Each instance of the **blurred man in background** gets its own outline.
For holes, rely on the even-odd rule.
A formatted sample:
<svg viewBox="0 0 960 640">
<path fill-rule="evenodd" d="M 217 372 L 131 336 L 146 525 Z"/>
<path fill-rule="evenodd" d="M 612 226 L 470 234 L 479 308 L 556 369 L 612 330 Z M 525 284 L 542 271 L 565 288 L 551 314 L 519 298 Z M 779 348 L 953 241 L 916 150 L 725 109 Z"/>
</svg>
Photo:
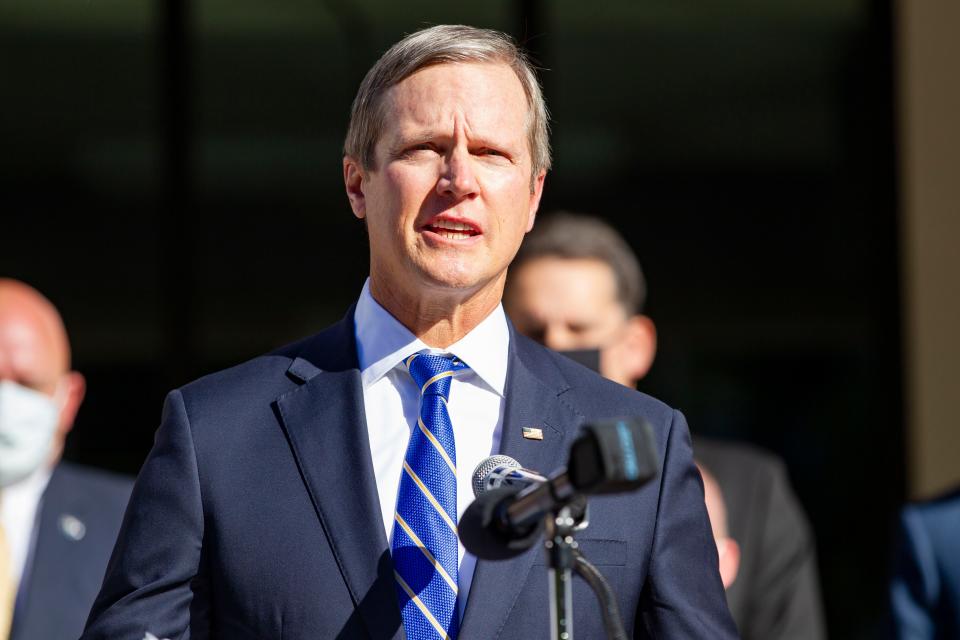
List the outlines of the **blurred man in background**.
<svg viewBox="0 0 960 640">
<path fill-rule="evenodd" d="M 83 375 L 70 369 L 70 347 L 63 323 L 55 307 L 37 291 L 18 281 L 0 278 L 0 640 L 72 640 L 81 634 L 86 616 L 100 586 L 131 488 L 130 481 L 60 461 L 65 440 L 86 392 Z"/>
<path fill-rule="evenodd" d="M 696 463 L 703 480 L 705 501 L 718 551 L 719 569 L 724 588 L 729 589 L 736 579 L 739 568 L 740 558 L 739 544 L 729 534 L 727 508 L 723 492 L 713 475 L 700 463 Z"/>
<path fill-rule="evenodd" d="M 612 228 L 598 219 L 565 213 L 543 217 L 522 246 L 511 268 L 503 304 L 518 330 L 554 349 L 564 351 L 612 380 L 632 388 L 647 374 L 656 353 L 656 330 L 652 319 L 641 314 L 646 293 L 644 279 L 637 259 L 624 239 Z M 740 554 L 739 570 L 732 585 L 724 578 L 729 606 L 744 640 L 815 639 L 825 636 L 813 541 L 808 523 L 790 487 L 783 464 L 772 455 L 747 446 L 694 438 L 694 456 L 716 479 L 726 500 L 730 537 L 737 541 Z"/>
</svg>

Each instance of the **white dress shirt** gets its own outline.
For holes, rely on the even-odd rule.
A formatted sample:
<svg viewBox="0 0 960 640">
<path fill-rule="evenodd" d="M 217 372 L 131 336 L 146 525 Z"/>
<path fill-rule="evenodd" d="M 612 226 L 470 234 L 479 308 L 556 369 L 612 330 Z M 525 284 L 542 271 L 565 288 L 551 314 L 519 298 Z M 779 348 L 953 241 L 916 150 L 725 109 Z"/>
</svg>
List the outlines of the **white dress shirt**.
<svg viewBox="0 0 960 640">
<path fill-rule="evenodd" d="M 455 355 L 471 368 L 460 372 L 453 378 L 447 404 L 454 432 L 456 450 L 458 519 L 473 500 L 471 477 L 474 467 L 499 448 L 502 428 L 509 341 L 509 329 L 501 304 L 466 336 L 446 349 L 432 349 L 417 338 L 370 295 L 368 279 L 363 288 L 354 315 L 358 358 L 362 374 L 364 405 L 374 471 L 384 528 L 389 541 L 392 536 L 397 496 L 407 444 L 419 414 L 419 389 L 403 365 L 404 358 L 419 351 Z M 458 608 L 462 617 L 477 560 L 459 544 Z"/>
<path fill-rule="evenodd" d="M 42 465 L 26 478 L 0 490 L 0 519 L 10 548 L 12 576 L 17 583 L 21 581 L 27 560 L 35 543 L 36 532 L 35 527 L 37 515 L 43 495 L 52 474 L 52 468 L 46 465 Z"/>
</svg>

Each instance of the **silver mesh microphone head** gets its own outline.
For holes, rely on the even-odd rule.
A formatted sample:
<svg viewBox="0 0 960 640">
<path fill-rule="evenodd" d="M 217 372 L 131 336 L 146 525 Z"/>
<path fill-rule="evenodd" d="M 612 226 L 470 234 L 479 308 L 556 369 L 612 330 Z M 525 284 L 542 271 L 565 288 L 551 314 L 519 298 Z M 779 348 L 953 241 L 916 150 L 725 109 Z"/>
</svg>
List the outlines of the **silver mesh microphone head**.
<svg viewBox="0 0 960 640">
<path fill-rule="evenodd" d="M 488 475 L 495 469 L 502 466 L 512 468 L 522 468 L 519 462 L 509 456 L 503 455 L 495 455 L 486 458 L 480 462 L 473 472 L 472 477 L 472 486 L 475 497 L 478 497 L 488 489 L 485 483 Z"/>
</svg>

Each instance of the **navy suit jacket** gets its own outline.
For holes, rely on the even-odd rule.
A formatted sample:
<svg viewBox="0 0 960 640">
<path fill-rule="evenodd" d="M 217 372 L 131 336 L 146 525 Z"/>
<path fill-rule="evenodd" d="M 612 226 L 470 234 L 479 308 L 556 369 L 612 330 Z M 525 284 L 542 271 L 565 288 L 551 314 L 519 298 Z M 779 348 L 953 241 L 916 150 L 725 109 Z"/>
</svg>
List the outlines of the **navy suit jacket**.
<svg viewBox="0 0 960 640">
<path fill-rule="evenodd" d="M 26 566 L 17 596 L 11 640 L 74 640 L 81 634 L 89 611 L 100 588 L 109 557 L 117 536 L 132 484 L 128 478 L 61 462 L 55 469 L 43 495 L 36 523 L 36 543 Z"/>
<path fill-rule="evenodd" d="M 891 634 L 894 638 L 917 640 L 954 639 L 960 637 L 960 489 L 946 496 L 926 503 L 910 505 L 903 509 L 900 519 L 900 529 L 893 577 L 890 587 L 892 621 Z"/>
<path fill-rule="evenodd" d="M 368 441 L 351 312 L 344 320 L 312 338 L 188 385 L 169 394 L 154 446 L 140 474 L 106 576 L 83 639 L 142 640 L 146 630 L 163 639 L 404 638 L 389 547 L 383 528 Z M 562 465 L 581 424 L 592 418 L 642 415 L 655 426 L 662 475 L 637 492 L 592 499 L 590 527 L 580 537 L 583 550 L 611 582 L 630 631 L 637 637 L 722 639 L 736 637 L 717 570 L 717 555 L 704 506 L 702 484 L 692 461 L 688 431 L 681 414 L 655 400 L 605 380 L 577 364 L 514 333 L 512 326 L 501 451 L 533 469 L 552 470 Z M 459 639 L 549 638 L 547 574 L 542 549 L 536 548 L 510 561 L 477 563 Z M 578 638 L 604 638 L 599 607 L 584 583 L 576 580 L 574 628 Z M 541 427 L 543 441 L 521 438 L 521 427 Z"/>
</svg>

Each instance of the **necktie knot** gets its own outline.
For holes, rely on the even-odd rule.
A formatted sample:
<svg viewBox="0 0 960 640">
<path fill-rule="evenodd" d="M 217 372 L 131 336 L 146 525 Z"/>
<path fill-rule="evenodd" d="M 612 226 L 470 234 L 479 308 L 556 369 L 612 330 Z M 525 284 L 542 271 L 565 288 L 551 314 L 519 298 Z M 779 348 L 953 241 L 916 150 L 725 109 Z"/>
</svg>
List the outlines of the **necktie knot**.
<svg viewBox="0 0 960 640">
<path fill-rule="evenodd" d="M 441 396 L 445 400 L 449 399 L 450 382 L 456 371 L 466 368 L 468 367 L 453 355 L 436 355 L 423 352 L 418 352 L 409 357 L 406 361 L 407 368 L 412 378 L 419 388 L 421 396 L 434 395 Z"/>
</svg>

